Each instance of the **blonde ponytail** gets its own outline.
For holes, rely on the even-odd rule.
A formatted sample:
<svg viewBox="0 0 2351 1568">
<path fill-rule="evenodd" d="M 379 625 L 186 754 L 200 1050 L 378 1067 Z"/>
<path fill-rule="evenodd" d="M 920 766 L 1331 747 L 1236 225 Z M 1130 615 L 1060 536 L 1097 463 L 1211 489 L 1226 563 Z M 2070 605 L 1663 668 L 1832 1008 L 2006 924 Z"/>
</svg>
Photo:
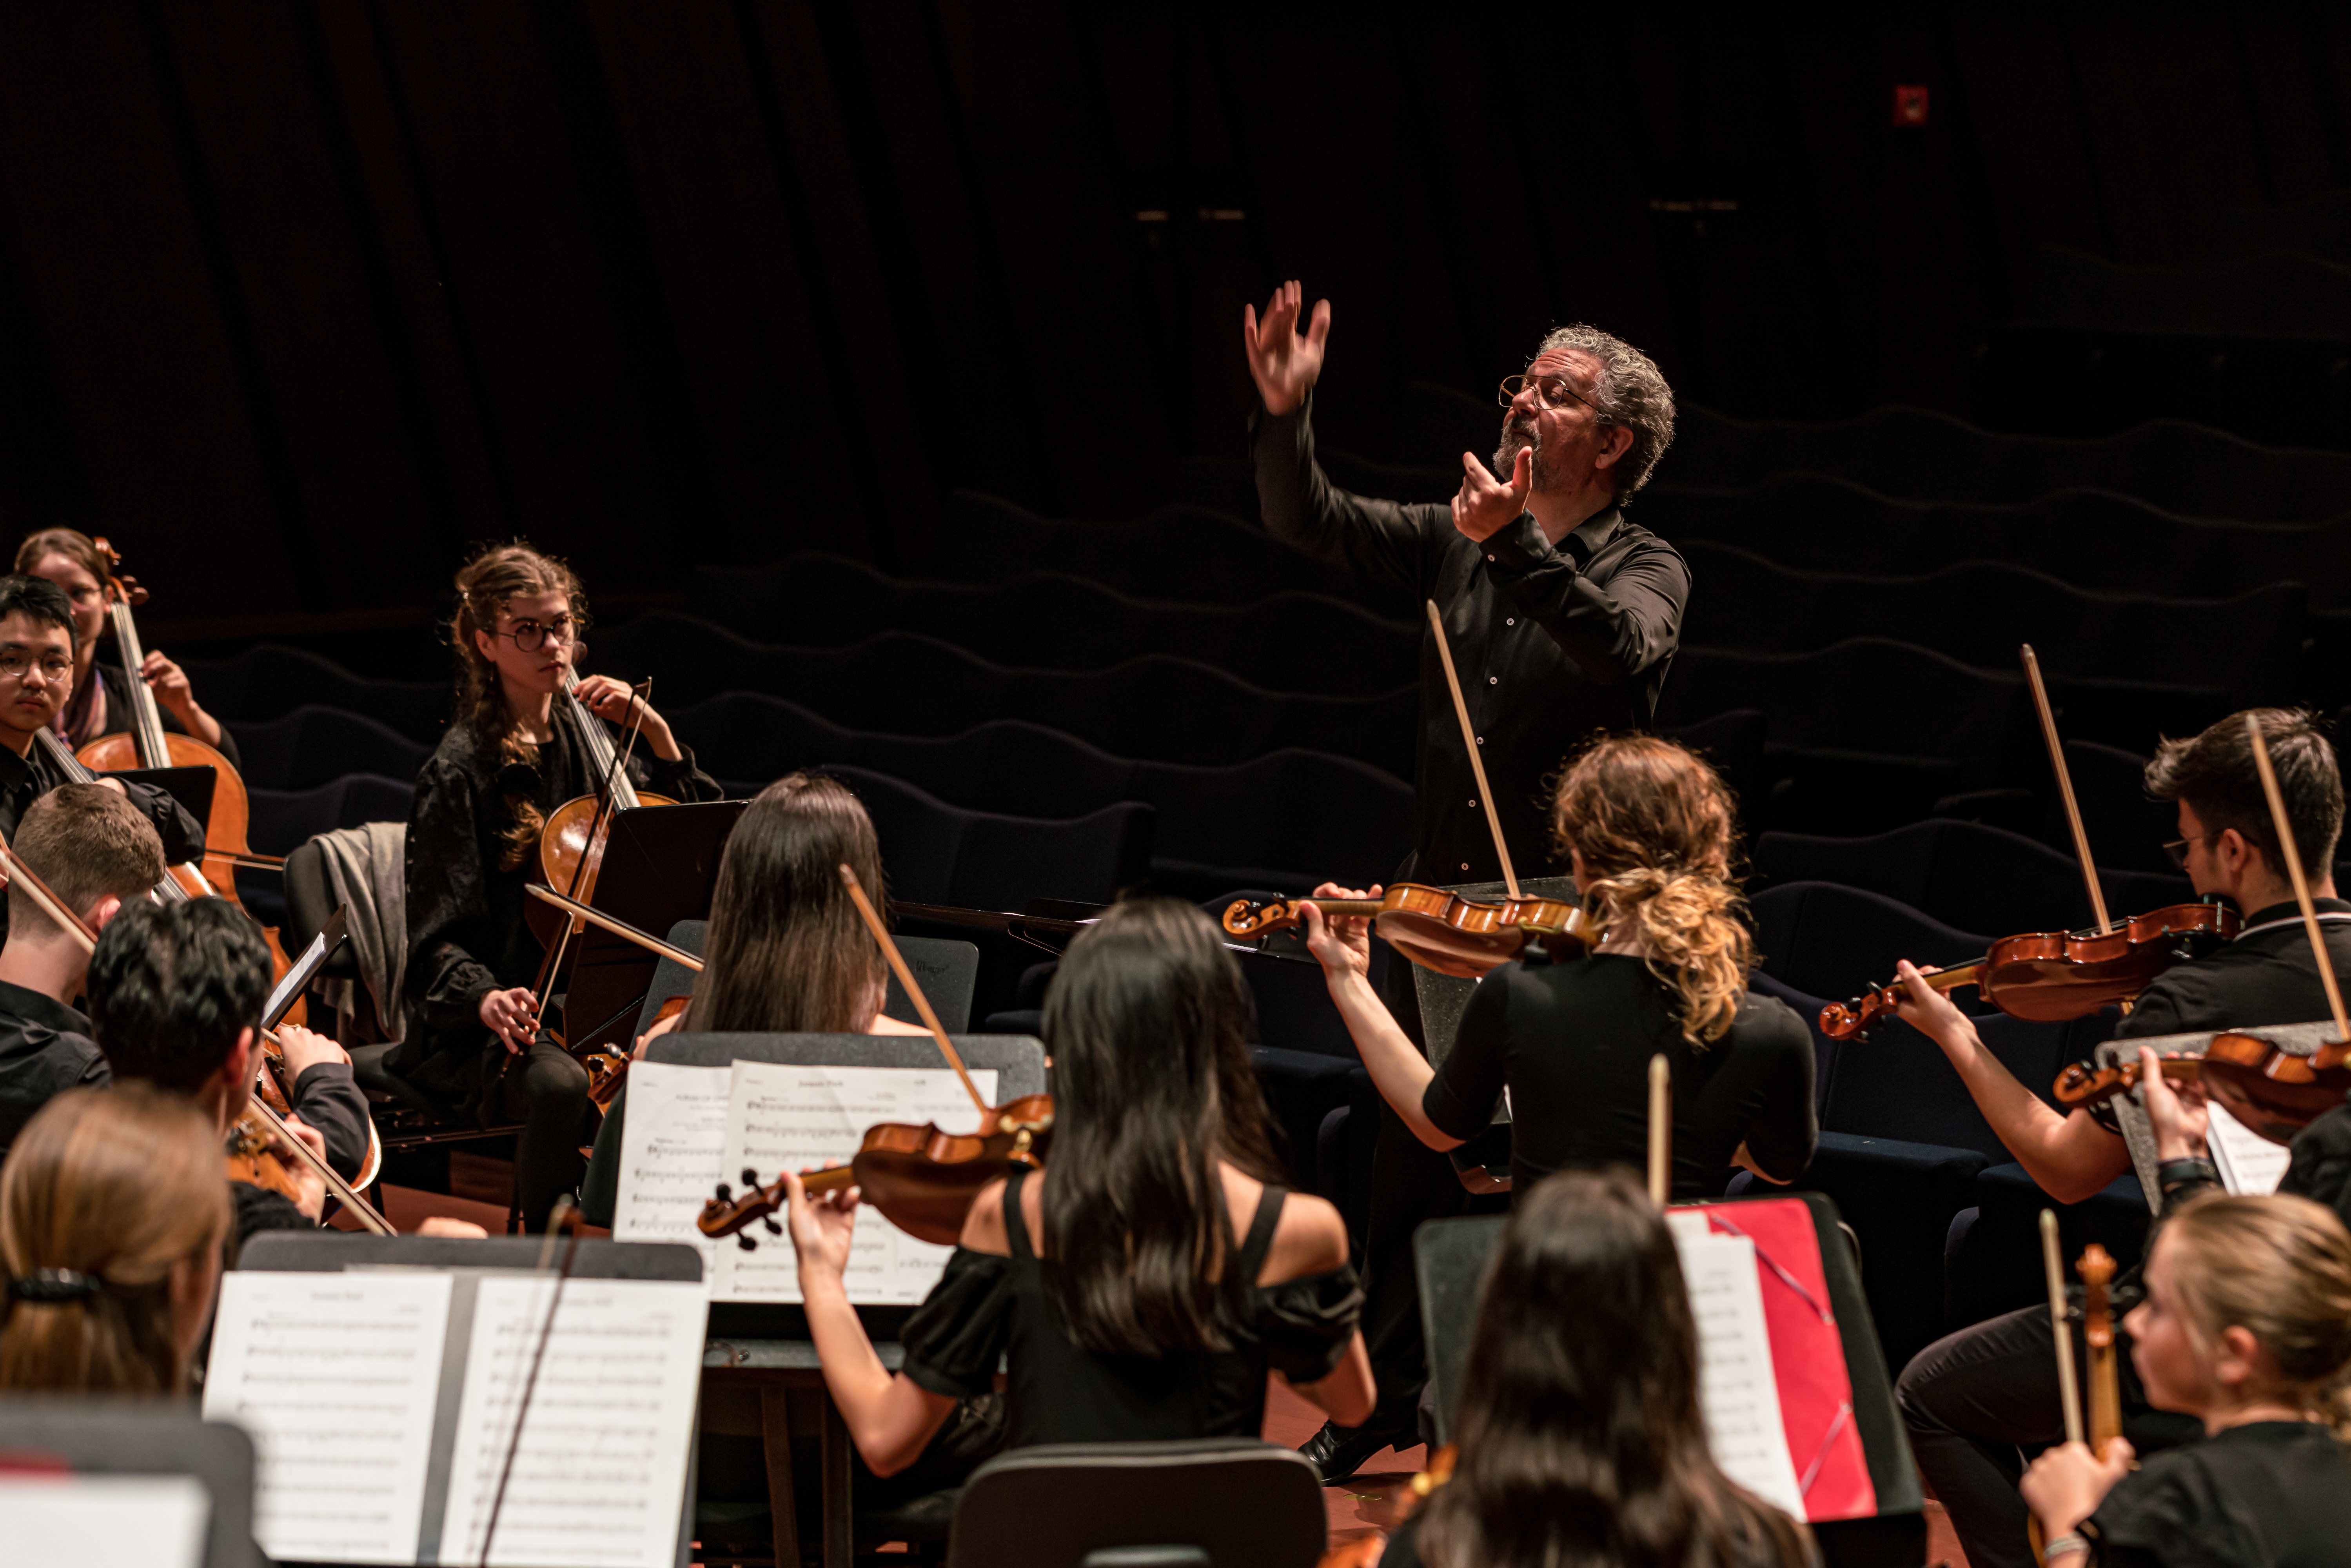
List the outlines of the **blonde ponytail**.
<svg viewBox="0 0 2351 1568">
<path fill-rule="evenodd" d="M 1734 803 L 1727 787 L 1708 763 L 1679 745 L 1650 736 L 1605 737 L 1581 756 L 1560 781 L 1553 800 L 1554 830 L 1562 849 L 1580 855 L 1588 884 L 1580 889 L 1590 912 L 1636 928 L 1653 976 L 1675 992 L 1684 1037 L 1700 1050 L 1729 1033 L 1756 957 L 1730 869 L 1736 841 Z"/>
</svg>

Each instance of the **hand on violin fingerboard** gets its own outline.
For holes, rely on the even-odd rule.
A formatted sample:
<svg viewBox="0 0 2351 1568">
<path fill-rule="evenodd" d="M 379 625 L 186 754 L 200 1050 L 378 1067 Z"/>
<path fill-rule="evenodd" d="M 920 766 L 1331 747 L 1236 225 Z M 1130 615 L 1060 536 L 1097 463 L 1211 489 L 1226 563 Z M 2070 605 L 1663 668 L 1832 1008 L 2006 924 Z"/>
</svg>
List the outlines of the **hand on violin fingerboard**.
<svg viewBox="0 0 2351 1568">
<path fill-rule="evenodd" d="M 2142 1044 L 2138 1049 L 2143 1100 L 2156 1143 L 2158 1161 L 2207 1157 L 2210 1110 L 2202 1084 L 2191 1082 L 2174 1082 L 2164 1071 L 2154 1048 Z"/>
<path fill-rule="evenodd" d="M 1372 921 L 1360 916 L 1326 916 L 1311 901 L 1301 909 L 1306 946 L 1328 974 L 1366 976 L 1369 968 Z M 1383 896 L 1383 887 L 1376 885 L 1368 890 L 1350 890 L 1329 882 L 1317 886 L 1311 897 L 1355 901 L 1376 901 Z"/>
</svg>

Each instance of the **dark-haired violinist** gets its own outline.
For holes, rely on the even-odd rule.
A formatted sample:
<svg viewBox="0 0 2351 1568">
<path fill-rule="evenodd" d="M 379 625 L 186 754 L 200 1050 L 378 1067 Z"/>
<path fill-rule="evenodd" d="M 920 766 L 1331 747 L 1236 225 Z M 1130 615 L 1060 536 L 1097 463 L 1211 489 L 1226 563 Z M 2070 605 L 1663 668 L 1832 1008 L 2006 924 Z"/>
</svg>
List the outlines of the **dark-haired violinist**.
<svg viewBox="0 0 2351 1568">
<path fill-rule="evenodd" d="M 1546 779 L 1594 732 L 1650 730 L 1680 632 L 1691 580 L 1684 558 L 1625 511 L 1674 436 L 1674 394 L 1653 361 L 1632 345 L 1588 325 L 1561 328 L 1543 338 L 1523 373 L 1502 383 L 1503 420 L 1492 461 L 1464 452 L 1460 486 L 1449 501 L 1402 503 L 1357 496 L 1334 486 L 1316 461 L 1311 415 L 1332 319 L 1328 300 L 1308 311 L 1299 283 L 1277 287 L 1263 316 L 1245 310 L 1245 353 L 1263 405 L 1252 420 L 1251 445 L 1260 507 L 1269 531 L 1298 549 L 1345 569 L 1407 584 L 1437 608 L 1459 672 L 1475 741 L 1460 733 L 1434 636 L 1423 639 L 1415 848 L 1391 880 L 1446 885 L 1497 880 L 1501 864 L 1484 814 L 1490 810 L 1517 867 L 1549 864 Z M 1422 1220 L 1460 1211 L 1467 1197 L 1447 1160 L 1425 1148 L 1383 1103 L 1374 1161 L 1364 1318 L 1381 1387 L 1381 1411 L 1361 1433 L 1325 1428 L 1304 1450 L 1332 1480 L 1399 1438 L 1409 1444 L 1425 1368 L 1409 1238 Z M 1383 998 L 1408 1039 L 1425 1051 L 1415 990 L 1400 963 L 1391 967 Z M 1491 789 L 1478 788 L 1469 748 L 1474 743 Z"/>
<path fill-rule="evenodd" d="M 2176 806 L 2179 837 L 2167 846 L 2201 896 L 2224 895 L 2247 914 L 2237 937 L 2213 954 L 2170 967 L 2147 988 L 2115 1030 L 2122 1038 L 2304 1021 L 2327 1015 L 2328 1002 L 2295 901 L 2241 714 L 2222 719 L 2189 740 L 2164 740 L 2146 772 L 2147 792 Z M 2024 1507 L 2016 1495 L 2017 1444 L 2052 1441 L 2061 1429 L 2048 1312 L 2038 1307 L 1997 1317 L 1947 1337 L 1919 1353 L 1899 1376 L 1896 1392 L 1919 1461 L 1976 1568 L 2027 1563 Z M 1901 972 L 1910 997 L 1899 1014 L 1941 1047 L 1999 1137 L 2044 1190 L 2063 1203 L 2092 1197 L 2130 1166 L 2127 1148 L 2110 1115 L 2080 1109 L 2062 1116 L 2015 1078 L 1983 1044 L 1967 1016 L 1905 964 Z M 2351 904 L 2336 897 L 2330 868 L 2345 810 L 2341 779 L 2333 746 L 2307 714 L 2274 709 L 2258 713 L 2326 943 L 2338 973 L 2351 973 Z M 2147 1404 L 2124 1363 L 2126 1433 L 2142 1452 L 2181 1439 L 2191 1429 Z M 2200 1095 L 2178 1096 L 2180 1135 L 2200 1144 L 2206 1125 Z"/>
</svg>

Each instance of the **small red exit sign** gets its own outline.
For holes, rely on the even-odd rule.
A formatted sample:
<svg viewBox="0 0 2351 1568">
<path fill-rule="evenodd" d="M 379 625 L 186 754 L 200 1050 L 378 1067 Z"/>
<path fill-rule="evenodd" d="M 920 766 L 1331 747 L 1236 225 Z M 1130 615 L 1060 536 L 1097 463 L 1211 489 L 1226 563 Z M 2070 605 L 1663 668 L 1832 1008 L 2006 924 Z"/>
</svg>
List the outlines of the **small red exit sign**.
<svg viewBox="0 0 2351 1568">
<path fill-rule="evenodd" d="M 1921 127 L 1927 123 L 1928 111 L 1928 88 L 1924 85 L 1896 85 L 1894 89 L 1892 123 L 1897 127 Z"/>
</svg>

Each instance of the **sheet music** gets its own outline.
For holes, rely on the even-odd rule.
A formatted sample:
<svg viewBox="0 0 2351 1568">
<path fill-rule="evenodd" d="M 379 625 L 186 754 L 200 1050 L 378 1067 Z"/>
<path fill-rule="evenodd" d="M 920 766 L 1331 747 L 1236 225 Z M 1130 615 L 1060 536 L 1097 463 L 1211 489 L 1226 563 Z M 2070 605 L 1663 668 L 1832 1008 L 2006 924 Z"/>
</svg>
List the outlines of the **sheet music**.
<svg viewBox="0 0 2351 1568">
<path fill-rule="evenodd" d="M 705 1281 L 714 1273 L 719 1244 L 703 1236 L 694 1222 L 719 1180 L 736 1180 L 724 1163 L 732 1069 L 639 1061 L 630 1068 L 621 1170 L 612 1234 L 620 1241 L 687 1241 L 703 1251 Z"/>
<path fill-rule="evenodd" d="M 946 1131 L 977 1130 L 981 1115 L 951 1070 L 811 1066 L 737 1061 L 728 1111 L 724 1158 L 713 1179 L 735 1180 L 744 1167 L 773 1181 L 776 1172 L 850 1160 L 867 1129 L 878 1123 L 935 1124 Z M 871 1207 L 860 1207 L 846 1279 L 849 1299 L 860 1304 L 917 1304 L 939 1279 L 953 1249 L 923 1242 L 904 1233 Z M 799 1301 L 797 1260 L 789 1238 L 754 1230 L 762 1245 L 749 1252 L 731 1245 L 719 1247 L 709 1286 L 712 1301 Z M 993 1103 L 997 1093 L 995 1071 L 974 1069 L 970 1074 L 980 1094 Z"/>
<path fill-rule="evenodd" d="M 235 1421 L 250 1432 L 256 1448 L 256 1537 L 274 1559 L 391 1563 L 414 1563 L 453 1281 L 447 1274 L 231 1272 L 223 1281 L 202 1407 L 207 1418 Z"/>
<path fill-rule="evenodd" d="M 0 1475 L 0 1520 L 5 1520 L 5 1561 L 27 1564 L 73 1564 L 77 1568 L 201 1568 L 211 1521 L 211 1498 L 203 1482 L 190 1475 Z"/>
<path fill-rule="evenodd" d="M 1731 1479 L 1801 1521 L 1806 1517 L 1803 1498 L 1789 1452 L 1760 1286 L 1755 1246 L 1750 1238 L 1700 1233 L 1686 1222 L 1672 1226 L 1696 1321 L 1700 1363 L 1700 1400 L 1713 1458 Z"/>
<path fill-rule="evenodd" d="M 490 1562 L 516 1565 L 559 1563 L 584 1568 L 668 1568 L 675 1562 L 686 1465 L 699 1383 L 706 1309 L 700 1285 L 676 1281 L 573 1278 L 564 1282 L 497 1521 Z M 556 1281 L 543 1277 L 486 1277 L 479 1282 L 441 1542 L 441 1561 L 471 1568 L 477 1561 L 520 1399 Z"/>
<path fill-rule="evenodd" d="M 2273 1194 L 2289 1167 L 2292 1151 L 2286 1146 L 2273 1143 L 2250 1130 L 2216 1103 L 2209 1102 L 2208 1145 L 2224 1188 L 2231 1194 Z"/>
</svg>

